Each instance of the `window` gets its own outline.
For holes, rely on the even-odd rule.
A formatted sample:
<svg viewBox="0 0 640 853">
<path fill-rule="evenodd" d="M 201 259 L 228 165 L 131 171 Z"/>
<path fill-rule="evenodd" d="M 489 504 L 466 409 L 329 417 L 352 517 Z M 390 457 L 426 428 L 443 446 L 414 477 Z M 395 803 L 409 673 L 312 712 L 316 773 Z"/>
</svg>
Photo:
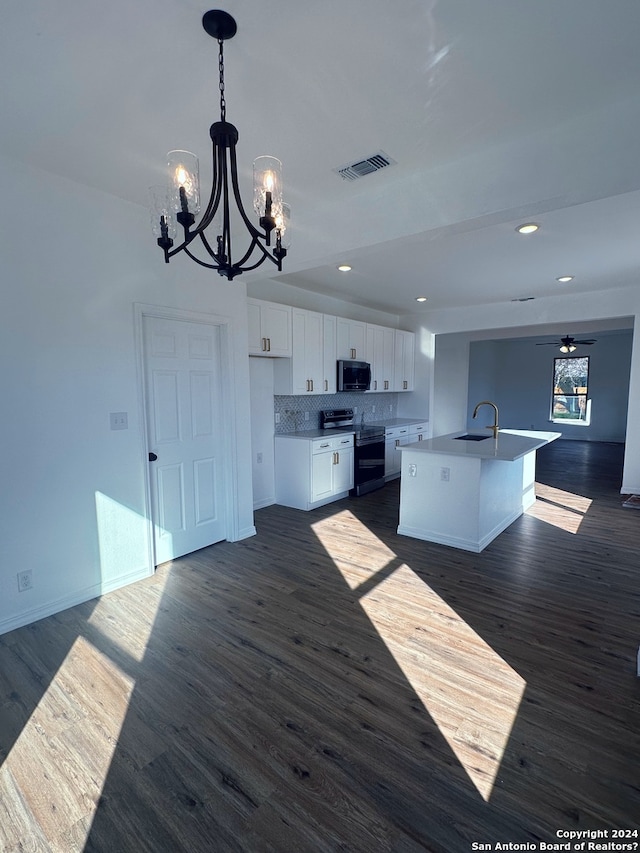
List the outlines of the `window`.
<svg viewBox="0 0 640 853">
<path fill-rule="evenodd" d="M 590 421 L 590 403 L 588 396 L 589 356 L 579 357 L 559 357 L 554 359 L 554 369 L 551 420 L 555 422 L 588 425 Z"/>
</svg>

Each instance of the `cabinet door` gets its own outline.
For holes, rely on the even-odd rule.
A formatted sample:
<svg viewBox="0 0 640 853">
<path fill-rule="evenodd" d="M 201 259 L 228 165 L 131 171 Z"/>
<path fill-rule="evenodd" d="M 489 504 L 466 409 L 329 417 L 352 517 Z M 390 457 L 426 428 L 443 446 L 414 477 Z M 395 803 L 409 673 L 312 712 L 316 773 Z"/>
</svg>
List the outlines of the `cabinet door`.
<svg viewBox="0 0 640 853">
<path fill-rule="evenodd" d="M 350 490 L 354 484 L 354 454 L 353 447 L 346 447 L 336 451 L 336 459 L 333 468 L 333 490 L 334 494 L 338 494 L 342 492 Z"/>
<path fill-rule="evenodd" d="M 324 333 L 323 324 L 323 314 L 307 311 L 305 326 L 305 368 L 309 384 L 307 388 L 308 392 L 317 394 L 324 393 L 324 369 L 323 346 Z"/>
<path fill-rule="evenodd" d="M 346 359 L 365 360 L 366 352 L 366 324 L 363 322 L 350 320 L 343 318 L 338 318 L 337 323 L 337 359 Z"/>
<path fill-rule="evenodd" d="M 292 310 L 290 306 L 267 302 L 261 300 L 247 299 L 249 354 L 274 357 L 290 357 L 292 353 L 291 332 L 291 318 Z"/>
<path fill-rule="evenodd" d="M 336 344 L 336 337 L 337 317 L 329 315 L 323 315 L 323 374 L 322 387 L 324 393 L 336 393 L 337 387 L 337 367 Z"/>
<path fill-rule="evenodd" d="M 395 330 L 395 391 L 406 391 L 413 390 L 414 386 L 414 358 L 415 336 L 413 332 L 399 330 Z"/>
<path fill-rule="evenodd" d="M 291 328 L 291 307 L 272 303 L 263 303 L 261 308 L 262 314 L 262 336 L 268 340 L 268 354 L 273 357 L 287 357 L 292 355 Z"/>
<path fill-rule="evenodd" d="M 392 436 L 385 438 L 385 477 L 387 478 L 399 475 L 401 470 L 401 458 L 402 454 L 398 448 L 409 443 L 409 437 L 406 431 L 402 433 L 398 430 L 394 430 Z"/>
<path fill-rule="evenodd" d="M 265 355 L 262 332 L 260 303 L 249 300 L 247 301 L 248 323 L 249 351 L 249 355 Z"/>
<path fill-rule="evenodd" d="M 322 453 L 315 453 L 312 457 L 312 468 L 311 503 L 329 497 L 333 494 L 333 483 L 334 451 L 329 451 Z"/>
</svg>

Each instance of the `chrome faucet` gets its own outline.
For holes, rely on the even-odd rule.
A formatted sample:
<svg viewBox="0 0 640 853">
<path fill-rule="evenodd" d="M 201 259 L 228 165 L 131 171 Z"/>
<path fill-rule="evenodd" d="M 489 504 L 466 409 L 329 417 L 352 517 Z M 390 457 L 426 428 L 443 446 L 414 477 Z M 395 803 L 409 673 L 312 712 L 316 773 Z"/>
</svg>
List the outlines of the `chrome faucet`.
<svg viewBox="0 0 640 853">
<path fill-rule="evenodd" d="M 486 400 L 478 403 L 475 407 L 473 414 L 473 418 L 475 419 L 477 415 L 478 409 L 483 405 L 488 405 L 494 408 L 494 425 L 487 425 L 487 429 L 493 430 L 494 438 L 497 438 L 498 433 L 499 429 L 498 418 L 498 408 L 496 404 L 490 401 Z"/>
</svg>

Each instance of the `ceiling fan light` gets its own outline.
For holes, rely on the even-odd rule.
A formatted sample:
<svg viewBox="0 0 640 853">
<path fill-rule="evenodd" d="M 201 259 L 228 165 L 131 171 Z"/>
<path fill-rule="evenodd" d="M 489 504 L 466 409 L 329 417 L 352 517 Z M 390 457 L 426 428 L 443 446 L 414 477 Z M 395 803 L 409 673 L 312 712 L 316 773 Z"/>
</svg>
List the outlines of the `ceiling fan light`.
<svg viewBox="0 0 640 853">
<path fill-rule="evenodd" d="M 560 283 L 566 283 L 571 281 L 575 278 L 574 277 L 573 275 L 564 275 L 556 278 L 556 281 Z"/>
<path fill-rule="evenodd" d="M 525 223 L 516 227 L 515 229 L 518 233 L 526 235 L 527 234 L 535 233 L 541 227 L 535 223 Z"/>
</svg>

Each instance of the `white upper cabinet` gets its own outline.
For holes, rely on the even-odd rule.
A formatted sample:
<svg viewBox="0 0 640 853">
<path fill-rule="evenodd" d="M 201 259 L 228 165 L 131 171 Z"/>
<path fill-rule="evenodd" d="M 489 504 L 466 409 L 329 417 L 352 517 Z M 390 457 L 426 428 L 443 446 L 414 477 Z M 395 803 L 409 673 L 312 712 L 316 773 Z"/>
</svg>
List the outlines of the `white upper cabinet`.
<svg viewBox="0 0 640 853">
<path fill-rule="evenodd" d="M 292 353 L 292 308 L 288 306 L 254 299 L 247 299 L 248 319 L 249 355 L 271 357 L 290 357 Z"/>
<path fill-rule="evenodd" d="M 395 330 L 395 378 L 393 391 L 410 391 L 414 389 L 415 333 L 401 330 Z"/>
<path fill-rule="evenodd" d="M 393 391 L 394 379 L 395 335 L 394 329 L 371 324 L 367 324 L 366 331 L 367 340 L 366 353 L 366 359 L 371 365 L 371 392 Z"/>
<path fill-rule="evenodd" d="M 342 318 L 337 318 L 337 345 L 336 360 L 348 359 L 364 361 L 366 356 L 366 323 L 359 321 L 355 321 Z"/>
<path fill-rule="evenodd" d="M 289 395 L 298 395 L 334 393 L 336 389 L 335 328 L 336 318 L 316 312 L 293 308 L 292 313 L 292 359 L 275 362 L 274 370 L 274 389 L 276 394 Z"/>
<path fill-rule="evenodd" d="M 323 315 L 323 330 L 324 346 L 323 355 L 324 369 L 323 392 L 332 394 L 337 392 L 337 342 L 336 338 L 337 334 L 337 317 L 329 315 Z"/>
</svg>

